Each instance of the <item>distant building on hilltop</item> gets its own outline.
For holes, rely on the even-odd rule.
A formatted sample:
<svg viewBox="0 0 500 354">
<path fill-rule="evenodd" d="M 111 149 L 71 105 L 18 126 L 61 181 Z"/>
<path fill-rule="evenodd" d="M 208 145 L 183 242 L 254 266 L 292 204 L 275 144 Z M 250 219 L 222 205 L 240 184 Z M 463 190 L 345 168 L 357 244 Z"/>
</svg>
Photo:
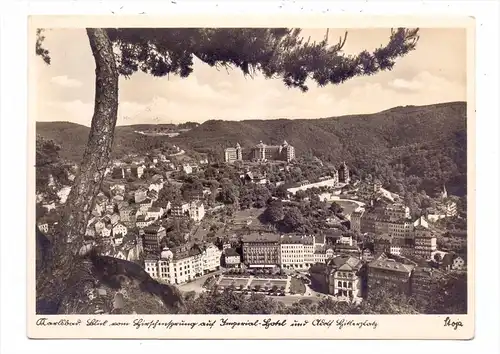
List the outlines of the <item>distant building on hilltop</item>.
<svg viewBox="0 0 500 354">
<path fill-rule="evenodd" d="M 238 144 L 237 142 L 236 147 L 228 148 L 225 149 L 225 154 L 224 156 L 225 162 L 231 163 L 235 161 L 240 161 L 243 159 L 242 154 L 242 149 L 239 143 Z"/>
<path fill-rule="evenodd" d="M 295 158 L 295 151 L 294 147 L 288 144 L 286 140 L 280 145 L 267 145 L 260 141 L 257 145 L 252 148 L 252 154 L 254 159 L 258 161 L 277 160 L 285 161 L 289 162 Z"/>
<path fill-rule="evenodd" d="M 289 162 L 295 159 L 295 148 L 285 140 L 282 145 L 266 145 L 261 141 L 256 145 L 250 148 L 250 154 L 244 154 L 243 150 L 238 143 L 236 147 L 226 148 L 224 156 L 226 162 L 231 163 L 235 161 L 247 159 L 259 161 L 277 160 Z"/>
</svg>

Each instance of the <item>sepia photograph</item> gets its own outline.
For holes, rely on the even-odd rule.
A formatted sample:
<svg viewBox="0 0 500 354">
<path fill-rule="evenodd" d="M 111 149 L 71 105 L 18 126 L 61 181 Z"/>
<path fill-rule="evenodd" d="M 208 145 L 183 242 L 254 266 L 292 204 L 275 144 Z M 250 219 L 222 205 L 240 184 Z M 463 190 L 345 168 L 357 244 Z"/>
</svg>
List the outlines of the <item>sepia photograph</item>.
<svg viewBox="0 0 500 354">
<path fill-rule="evenodd" d="M 464 325 L 454 317 L 471 314 L 473 239 L 468 201 L 471 197 L 467 131 L 473 123 L 470 106 L 470 21 L 461 26 L 388 26 L 327 28 L 310 22 L 308 27 L 218 26 L 166 27 L 147 25 L 126 27 L 110 25 L 52 26 L 50 21 L 30 24 L 30 87 L 33 193 L 31 199 L 34 234 L 27 237 L 31 248 L 33 316 L 38 327 L 56 326 L 62 315 L 85 315 L 97 324 L 116 315 L 180 315 L 213 315 L 226 326 L 243 326 L 243 332 L 267 323 L 262 319 L 236 320 L 230 315 L 276 316 L 276 326 L 294 322 L 294 315 L 310 315 L 312 326 L 326 326 L 329 316 L 420 315 L 439 315 L 438 325 L 456 328 Z M 367 320 L 346 320 L 345 326 L 378 327 L 372 316 Z M 152 326 L 149 320 L 135 320 L 131 326 Z"/>
</svg>

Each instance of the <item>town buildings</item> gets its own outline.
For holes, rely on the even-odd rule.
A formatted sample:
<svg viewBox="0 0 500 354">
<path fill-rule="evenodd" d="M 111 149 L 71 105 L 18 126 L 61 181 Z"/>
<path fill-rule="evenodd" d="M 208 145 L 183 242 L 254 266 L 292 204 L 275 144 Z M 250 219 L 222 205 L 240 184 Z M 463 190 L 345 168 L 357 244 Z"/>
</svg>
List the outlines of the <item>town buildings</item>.
<svg viewBox="0 0 500 354">
<path fill-rule="evenodd" d="M 146 166 L 142 164 L 137 164 L 139 165 L 131 165 L 115 166 L 112 171 L 112 177 L 116 179 L 125 179 L 129 177 L 141 178 L 144 173 Z"/>
<path fill-rule="evenodd" d="M 467 256 L 449 252 L 445 254 L 441 262 L 440 268 L 449 271 L 451 270 L 456 271 L 461 271 L 466 270 L 467 265 L 466 261 L 466 257 Z"/>
</svg>

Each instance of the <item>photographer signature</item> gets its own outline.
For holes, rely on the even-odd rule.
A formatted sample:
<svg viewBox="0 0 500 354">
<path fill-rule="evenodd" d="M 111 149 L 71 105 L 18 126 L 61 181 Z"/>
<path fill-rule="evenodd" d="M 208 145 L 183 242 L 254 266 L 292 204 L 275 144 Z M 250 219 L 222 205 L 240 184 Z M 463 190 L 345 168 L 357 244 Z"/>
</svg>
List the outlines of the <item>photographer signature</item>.
<svg viewBox="0 0 500 354">
<path fill-rule="evenodd" d="M 455 330 L 456 330 L 460 327 L 463 327 L 463 325 L 461 321 L 460 320 L 454 321 L 451 320 L 450 317 L 446 317 L 446 318 L 444 321 L 444 327 L 451 327 Z"/>
</svg>

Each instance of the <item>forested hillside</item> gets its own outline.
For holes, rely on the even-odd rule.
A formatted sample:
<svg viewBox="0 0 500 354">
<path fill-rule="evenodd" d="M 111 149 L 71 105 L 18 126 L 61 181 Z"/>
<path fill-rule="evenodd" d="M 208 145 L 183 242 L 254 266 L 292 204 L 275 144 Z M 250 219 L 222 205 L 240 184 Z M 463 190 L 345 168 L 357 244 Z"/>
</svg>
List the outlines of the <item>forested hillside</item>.
<svg viewBox="0 0 500 354">
<path fill-rule="evenodd" d="M 280 143 L 286 140 L 295 147 L 297 156 L 314 155 L 322 160 L 337 163 L 344 161 L 353 167 L 353 172 L 363 177 L 370 174 L 381 179 L 384 185 L 400 193 L 433 192 L 445 183 L 452 194 L 466 195 L 467 156 L 466 149 L 466 102 L 452 102 L 437 105 L 396 107 L 379 113 L 318 119 L 289 120 L 285 119 L 232 121 L 210 120 L 176 137 L 146 136 L 134 133 L 138 126 L 116 127 L 114 155 L 119 156 L 125 153 L 136 153 L 147 152 L 165 145 L 175 144 L 187 150 L 208 153 L 212 160 L 223 160 L 223 148 L 240 143 L 245 149 L 261 141 L 269 144 Z M 37 134 L 55 140 L 61 147 L 61 157 L 79 161 L 88 135 L 88 128 L 70 123 L 37 123 Z"/>
</svg>

